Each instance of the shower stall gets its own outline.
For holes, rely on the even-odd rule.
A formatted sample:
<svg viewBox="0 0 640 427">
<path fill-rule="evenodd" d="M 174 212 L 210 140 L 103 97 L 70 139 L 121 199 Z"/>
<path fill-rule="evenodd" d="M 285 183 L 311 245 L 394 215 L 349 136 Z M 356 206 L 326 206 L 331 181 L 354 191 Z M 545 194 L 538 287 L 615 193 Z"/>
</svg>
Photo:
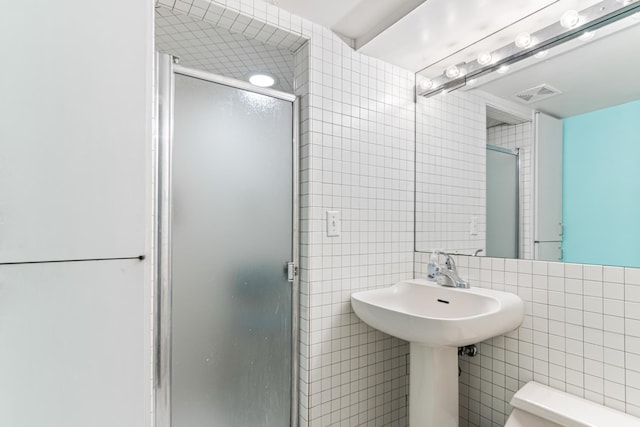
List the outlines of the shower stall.
<svg viewBox="0 0 640 427">
<path fill-rule="evenodd" d="M 486 255 L 492 257 L 499 257 L 516 259 L 520 257 L 520 235 L 519 231 L 520 225 L 519 203 L 520 198 L 519 189 L 520 178 L 519 163 L 519 149 L 511 150 L 487 144 L 486 159 L 486 210 L 487 214 L 486 225 Z"/>
<path fill-rule="evenodd" d="M 157 54 L 158 114 L 156 240 L 157 284 L 156 289 L 155 357 L 156 427 L 234 426 L 239 427 L 279 427 L 297 424 L 298 286 L 297 264 L 298 252 L 298 103 L 294 95 L 253 86 L 248 83 L 182 67 L 167 55 Z"/>
</svg>

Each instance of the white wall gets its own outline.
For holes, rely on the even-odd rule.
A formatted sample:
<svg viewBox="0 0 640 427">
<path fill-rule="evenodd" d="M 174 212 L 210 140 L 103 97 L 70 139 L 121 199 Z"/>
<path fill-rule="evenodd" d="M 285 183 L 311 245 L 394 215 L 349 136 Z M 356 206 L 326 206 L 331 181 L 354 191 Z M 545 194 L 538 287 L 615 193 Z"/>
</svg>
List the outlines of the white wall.
<svg viewBox="0 0 640 427">
<path fill-rule="evenodd" d="M 0 424 L 27 426 L 147 426 L 150 418 L 150 294 L 148 261 L 133 260 L 47 263 L 53 261 L 149 256 L 151 121 L 151 71 L 153 2 L 61 0 L 53 2 L 7 2 L 0 16 L 0 43 L 4 59 L 0 81 L 0 238 Z"/>
<path fill-rule="evenodd" d="M 139 427 L 145 425 L 145 416 L 147 373 L 144 369 L 145 318 L 143 309 L 145 264 L 137 260 L 65 263 L 50 263 L 0 266 L 0 341 L 2 345 L 0 358 L 0 425 L 28 427 L 45 426 L 103 427 L 124 426 Z"/>
<path fill-rule="evenodd" d="M 59 259 L 94 258 L 138 255 L 144 252 L 144 220 L 145 198 L 141 190 L 145 184 L 145 140 L 149 127 L 146 108 L 149 86 L 149 1 L 132 6 L 127 1 L 103 3 L 97 1 L 66 0 L 53 2 L 13 2 L 3 9 L 2 24 L 3 55 L 7 58 L 0 81 L 2 100 L 0 104 L 0 139 L 3 145 L 0 161 L 0 179 L 5 185 L 0 186 L 0 262 L 12 262 Z"/>
</svg>

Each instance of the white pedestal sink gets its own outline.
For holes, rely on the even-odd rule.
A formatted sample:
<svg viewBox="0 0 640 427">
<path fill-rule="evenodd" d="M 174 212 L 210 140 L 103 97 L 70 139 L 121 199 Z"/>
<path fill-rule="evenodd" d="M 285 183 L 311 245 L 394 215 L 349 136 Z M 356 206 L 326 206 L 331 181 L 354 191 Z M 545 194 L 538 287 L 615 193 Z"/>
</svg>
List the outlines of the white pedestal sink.
<svg viewBox="0 0 640 427">
<path fill-rule="evenodd" d="M 352 306 L 355 312 L 365 323 L 384 332 L 410 342 L 410 389 L 409 426 L 414 427 L 456 427 L 458 423 L 458 368 L 457 347 L 477 343 L 494 336 L 500 335 L 518 328 L 524 317 L 524 305 L 521 299 L 515 294 L 488 289 L 478 288 L 463 289 L 443 287 L 427 280 L 415 279 L 397 283 L 391 287 L 354 293 L 351 297 Z"/>
</svg>

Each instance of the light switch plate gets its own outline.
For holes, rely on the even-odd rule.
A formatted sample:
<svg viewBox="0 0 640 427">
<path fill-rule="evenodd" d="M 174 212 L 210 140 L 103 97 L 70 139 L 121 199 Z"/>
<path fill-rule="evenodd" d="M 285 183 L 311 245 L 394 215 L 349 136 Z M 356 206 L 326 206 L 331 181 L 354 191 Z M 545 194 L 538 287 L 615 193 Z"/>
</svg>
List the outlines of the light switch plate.
<svg viewBox="0 0 640 427">
<path fill-rule="evenodd" d="M 340 213 L 339 211 L 326 211 L 327 231 L 327 237 L 333 237 L 340 236 L 341 232 L 341 228 Z"/>
<path fill-rule="evenodd" d="M 469 234 L 472 236 L 477 236 L 478 234 L 478 228 L 477 217 L 473 216 L 470 218 L 469 229 Z"/>
</svg>

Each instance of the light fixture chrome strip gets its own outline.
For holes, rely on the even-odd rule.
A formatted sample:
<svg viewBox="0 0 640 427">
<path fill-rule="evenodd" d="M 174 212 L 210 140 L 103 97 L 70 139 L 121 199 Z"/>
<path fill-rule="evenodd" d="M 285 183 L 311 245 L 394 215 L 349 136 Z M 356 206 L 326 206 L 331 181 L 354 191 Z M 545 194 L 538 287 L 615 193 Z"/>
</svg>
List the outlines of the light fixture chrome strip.
<svg viewBox="0 0 640 427">
<path fill-rule="evenodd" d="M 175 73 L 208 81 L 264 95 L 291 102 L 295 102 L 296 95 L 268 88 L 262 88 L 245 81 L 235 79 L 185 67 L 177 64 L 174 64 L 173 68 Z"/>
<path fill-rule="evenodd" d="M 605 0 L 579 12 L 581 22 L 569 29 L 562 26 L 559 21 L 529 35 L 533 41 L 531 47 L 525 48 L 517 47 L 516 41 L 491 52 L 490 63 L 482 64 L 477 60 L 472 61 L 458 65 L 460 76 L 451 78 L 444 73 L 440 76 L 431 80 L 432 86 L 428 88 L 415 87 L 419 96 L 429 97 L 442 92 L 449 92 L 466 85 L 467 81 L 498 70 L 502 67 L 515 63 L 558 45 L 582 36 L 585 32 L 592 31 L 634 14 L 640 12 L 640 1 L 625 6 L 617 0 Z M 453 74 L 449 69 L 449 75 Z"/>
</svg>

